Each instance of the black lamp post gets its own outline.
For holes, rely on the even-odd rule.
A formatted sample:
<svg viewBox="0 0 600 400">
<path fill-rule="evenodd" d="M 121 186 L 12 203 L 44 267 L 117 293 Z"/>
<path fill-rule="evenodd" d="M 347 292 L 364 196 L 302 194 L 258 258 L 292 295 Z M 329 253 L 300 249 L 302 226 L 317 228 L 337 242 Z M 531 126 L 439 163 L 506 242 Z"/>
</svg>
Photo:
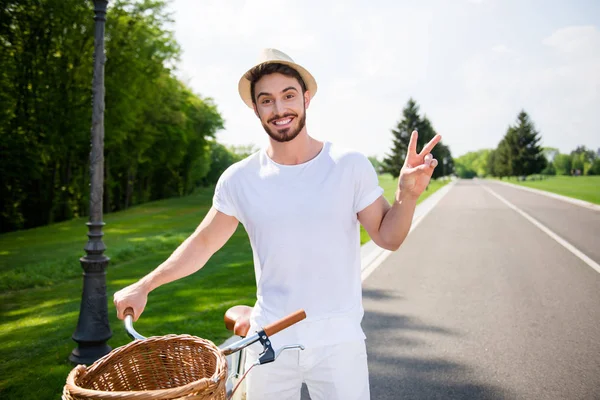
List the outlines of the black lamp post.
<svg viewBox="0 0 600 400">
<path fill-rule="evenodd" d="M 95 22 L 95 31 L 94 70 L 92 86 L 93 98 L 93 107 L 91 137 L 90 172 L 90 218 L 87 224 L 89 230 L 88 235 L 89 239 L 85 247 L 86 255 L 80 259 L 83 270 L 83 290 L 77 327 L 72 337 L 78 345 L 72 352 L 69 358 L 73 363 L 89 365 L 112 350 L 107 342 L 112 336 L 108 320 L 106 285 L 106 269 L 110 259 L 104 255 L 105 246 L 102 240 L 102 217 L 104 170 L 104 67 L 105 62 L 104 45 L 104 37 L 105 19 L 108 0 L 94 0 Z"/>
</svg>

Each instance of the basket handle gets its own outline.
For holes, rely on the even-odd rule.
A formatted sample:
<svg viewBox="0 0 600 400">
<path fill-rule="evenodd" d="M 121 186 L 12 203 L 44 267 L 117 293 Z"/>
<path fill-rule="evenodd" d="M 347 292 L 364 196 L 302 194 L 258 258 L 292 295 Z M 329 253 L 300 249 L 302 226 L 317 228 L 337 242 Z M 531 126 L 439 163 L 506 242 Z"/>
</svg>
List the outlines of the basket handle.
<svg viewBox="0 0 600 400">
<path fill-rule="evenodd" d="M 268 336 L 271 336 L 286 328 L 287 328 L 296 323 L 306 318 L 306 314 L 304 310 L 299 310 L 279 320 L 274 322 L 263 328 L 263 329 Z"/>
</svg>

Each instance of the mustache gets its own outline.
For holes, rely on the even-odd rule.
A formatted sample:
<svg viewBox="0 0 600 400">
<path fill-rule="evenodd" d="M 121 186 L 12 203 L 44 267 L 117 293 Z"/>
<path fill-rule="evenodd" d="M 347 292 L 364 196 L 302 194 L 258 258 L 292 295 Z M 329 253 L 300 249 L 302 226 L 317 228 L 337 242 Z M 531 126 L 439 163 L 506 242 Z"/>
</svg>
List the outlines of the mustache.
<svg viewBox="0 0 600 400">
<path fill-rule="evenodd" d="M 297 114 L 289 113 L 287 113 L 281 116 L 277 115 L 273 117 L 268 120 L 268 123 L 270 123 L 276 120 L 281 119 L 288 117 L 297 117 Z"/>
</svg>

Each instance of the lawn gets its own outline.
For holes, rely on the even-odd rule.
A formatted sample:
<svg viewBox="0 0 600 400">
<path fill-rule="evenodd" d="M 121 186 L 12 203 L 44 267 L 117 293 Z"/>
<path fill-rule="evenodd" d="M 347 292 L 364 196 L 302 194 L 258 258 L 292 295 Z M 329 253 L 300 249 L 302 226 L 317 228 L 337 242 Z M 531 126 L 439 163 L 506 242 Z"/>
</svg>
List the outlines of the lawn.
<svg viewBox="0 0 600 400">
<path fill-rule="evenodd" d="M 58 398 L 67 374 L 73 367 L 66 359 L 75 345 L 71 338 L 77 323 L 82 283 L 79 257 L 84 255 L 83 247 L 87 239 L 85 220 L 78 219 L 39 228 L 0 235 L 0 350 L 0 399 L 41 399 Z M 190 333 L 213 340 L 217 345 L 230 336 L 221 319 L 225 310 L 235 304 L 254 304 L 255 288 L 251 249 L 246 233 L 241 225 L 222 250 L 216 253 L 203 269 L 189 277 L 162 287 L 152 292 L 145 313 L 136 326 L 140 333 L 147 335 L 160 335 L 170 333 Z M 110 324 L 114 334 L 109 344 L 114 348 L 129 342 L 121 324 L 116 318 L 112 298 L 114 292 L 138 279 L 159 265 L 194 230 L 210 207 L 213 191 L 209 188 L 187 197 L 158 201 L 104 216 L 106 253 L 111 259 L 107 273 L 107 290 Z M 393 199 L 396 182 L 391 176 L 383 176 L 379 179 L 388 199 Z M 444 185 L 440 182 L 432 182 L 422 199 Z M 363 232 L 361 239 L 367 242 L 368 236 Z"/>
<path fill-rule="evenodd" d="M 518 181 L 516 178 L 504 179 L 511 183 L 536 189 L 547 191 L 566 196 L 586 201 L 600 205 L 600 176 L 553 176 L 545 177 L 537 176 L 535 177 L 528 177 L 528 181 Z"/>
</svg>

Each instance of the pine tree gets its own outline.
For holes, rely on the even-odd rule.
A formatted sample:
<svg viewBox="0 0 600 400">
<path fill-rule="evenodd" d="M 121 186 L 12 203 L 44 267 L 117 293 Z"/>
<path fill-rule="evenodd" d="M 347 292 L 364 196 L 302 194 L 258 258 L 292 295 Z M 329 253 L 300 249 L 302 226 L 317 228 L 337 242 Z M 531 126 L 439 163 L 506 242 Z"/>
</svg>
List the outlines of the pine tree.
<svg viewBox="0 0 600 400">
<path fill-rule="evenodd" d="M 517 118 L 517 122 L 515 126 L 509 126 L 505 135 L 499 144 L 490 161 L 493 165 L 493 171 L 495 176 L 503 177 L 506 176 L 525 176 L 542 172 L 546 166 L 547 162 L 543 149 L 539 144 L 541 138 L 535 128 L 533 123 L 525 111 L 521 111 Z"/>
<path fill-rule="evenodd" d="M 386 155 L 382 163 L 382 171 L 392 174 L 393 177 L 398 177 L 406 156 L 411 134 L 413 130 L 423 127 L 423 122 L 418 115 L 419 107 L 411 97 L 403 111 L 403 119 L 397 123 L 396 128 L 391 131 L 394 137 L 393 142 L 392 154 Z M 419 136 L 419 145 L 421 142 L 421 133 Z"/>
<path fill-rule="evenodd" d="M 542 147 L 539 144 L 541 138 L 535 128 L 533 123 L 525 111 L 521 111 L 517 117 L 518 125 L 509 129 L 514 137 L 515 155 L 512 161 L 513 170 L 511 174 L 519 176 L 526 176 L 539 173 L 546 167 L 547 163 Z"/>
<path fill-rule="evenodd" d="M 392 130 L 393 138 L 393 147 L 391 153 L 386 156 L 382 162 L 381 168 L 382 172 L 389 173 L 395 177 L 399 177 L 400 171 L 404 164 L 411 135 L 414 130 L 418 130 L 417 151 L 419 151 L 437 134 L 430 121 L 425 115 L 422 119 L 419 115 L 419 107 L 415 101 L 411 98 L 403 110 L 403 119 L 397 123 L 396 128 Z M 436 178 L 448 175 L 454 172 L 454 162 L 449 148 L 442 143 L 438 143 L 432 151 L 432 155 L 438 160 L 438 166 L 433 173 L 432 178 Z"/>
</svg>

